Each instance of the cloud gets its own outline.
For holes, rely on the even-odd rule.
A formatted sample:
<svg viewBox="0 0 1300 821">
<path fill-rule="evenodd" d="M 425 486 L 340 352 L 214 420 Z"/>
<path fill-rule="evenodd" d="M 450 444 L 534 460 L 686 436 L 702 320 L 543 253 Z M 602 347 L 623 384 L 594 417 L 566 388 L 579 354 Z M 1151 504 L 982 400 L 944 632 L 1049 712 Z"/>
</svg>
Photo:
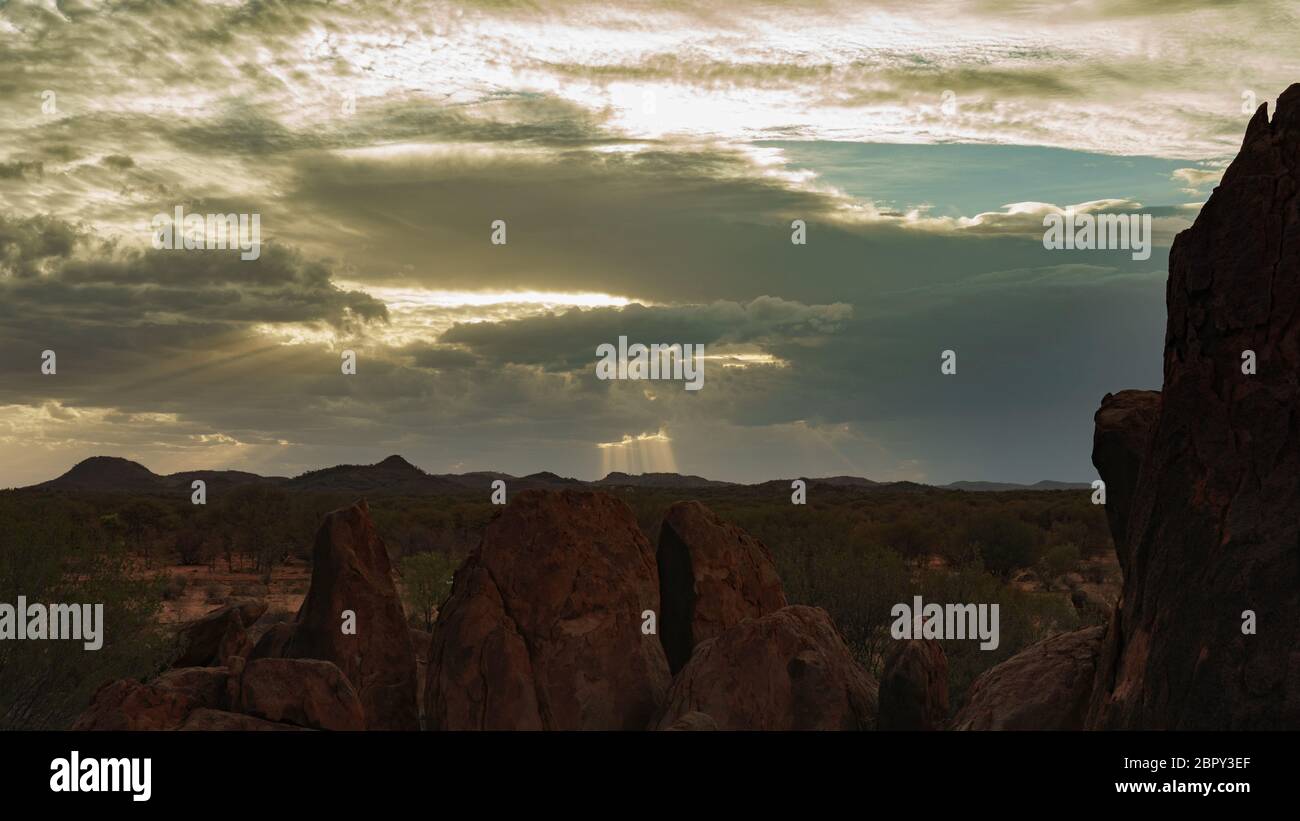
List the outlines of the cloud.
<svg viewBox="0 0 1300 821">
<path fill-rule="evenodd" d="M 596 359 L 595 349 L 602 343 L 616 343 L 619 336 L 626 336 L 630 342 L 729 346 L 750 344 L 761 348 L 777 342 L 810 344 L 839 331 L 852 316 L 852 306 L 841 303 L 811 306 L 765 295 L 745 304 L 720 300 L 711 304 L 646 307 L 636 303 L 623 308 L 580 310 L 494 323 L 457 324 L 442 335 L 439 341 L 464 346 L 479 355 L 501 362 L 538 365 L 567 370 L 592 368 Z"/>
</svg>

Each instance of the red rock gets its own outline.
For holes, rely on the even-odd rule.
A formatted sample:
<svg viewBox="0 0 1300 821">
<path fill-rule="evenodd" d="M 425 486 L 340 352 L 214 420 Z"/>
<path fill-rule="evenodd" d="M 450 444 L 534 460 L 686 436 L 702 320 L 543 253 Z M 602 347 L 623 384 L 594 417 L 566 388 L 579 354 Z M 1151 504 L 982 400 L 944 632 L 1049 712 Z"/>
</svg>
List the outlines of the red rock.
<svg viewBox="0 0 1300 821">
<path fill-rule="evenodd" d="M 440 613 L 433 634 L 425 704 L 428 725 L 435 729 L 643 729 L 664 696 L 671 675 L 658 636 L 642 634 L 642 612 L 660 610 L 655 554 L 627 505 L 606 493 L 532 490 L 520 492 L 487 527 L 479 547 L 456 574 L 452 595 Z"/>
<path fill-rule="evenodd" d="M 297 625 L 292 622 L 282 622 L 272 626 L 264 632 L 247 655 L 248 661 L 260 658 L 283 658 L 297 629 Z"/>
<path fill-rule="evenodd" d="M 213 709 L 201 708 L 191 713 L 179 730 L 184 731 L 302 731 L 306 728 L 270 721 L 242 714 Z"/>
<path fill-rule="evenodd" d="M 1108 631 L 1087 724 L 1090 728 L 1197 729 L 1300 729 L 1300 449 L 1300 257 L 1300 84 L 1283 92 L 1271 123 L 1263 105 L 1248 125 L 1241 150 L 1189 229 L 1179 235 L 1171 248 L 1167 292 L 1168 315 L 1160 412 L 1138 478 L 1120 554 L 1124 576 L 1123 592 Z M 1242 635 L 1242 612 L 1258 614 L 1258 634 Z M 1243 351 L 1256 352 L 1257 374 L 1242 373 Z"/>
<path fill-rule="evenodd" d="M 1092 461 L 1106 487 L 1105 509 L 1114 542 L 1118 550 L 1124 546 L 1129 513 L 1136 490 L 1138 475 L 1160 412 L 1161 397 L 1158 391 L 1124 390 L 1104 397 L 1094 417 L 1095 427 Z"/>
<path fill-rule="evenodd" d="M 319 659 L 333 662 L 356 688 L 366 714 L 366 726 L 371 729 L 410 730 L 419 729 L 415 657 L 404 612 L 394 581 L 387 550 L 375 530 L 364 500 L 354 506 L 327 514 L 317 534 L 314 548 L 311 586 L 297 616 L 296 626 L 283 649 L 284 657 Z M 347 609 L 355 613 L 356 635 L 343 634 L 343 614 Z"/>
<path fill-rule="evenodd" d="M 698 712 L 687 712 L 665 729 L 669 731 L 714 731 L 718 729 L 716 723 L 711 717 L 704 713 Z"/>
<path fill-rule="evenodd" d="M 1094 674 L 1104 628 L 1091 627 L 1050 637 L 1032 645 L 980 675 L 971 686 L 966 703 L 953 721 L 952 728 L 958 730 L 1082 730 L 1092 690 Z"/>
<path fill-rule="evenodd" d="M 169 670 L 152 681 L 153 685 L 185 691 L 194 696 L 196 704 L 204 708 L 224 709 L 228 703 L 227 695 L 229 674 L 229 669 L 225 667 L 194 667 Z"/>
<path fill-rule="evenodd" d="M 674 679 L 665 704 L 652 726 L 666 730 L 693 712 L 707 713 L 721 730 L 865 730 L 873 728 L 876 718 L 877 683 L 854 660 L 825 610 L 796 604 L 759 618 L 745 621 L 698 645 L 690 660 Z"/>
<path fill-rule="evenodd" d="M 880 678 L 877 728 L 883 730 L 943 730 L 948 722 L 949 699 L 948 686 L 948 663 L 940 643 L 930 639 L 898 640 L 889 652 Z"/>
<path fill-rule="evenodd" d="M 206 615 L 181 627 L 178 632 L 179 653 L 172 666 L 177 668 L 215 666 L 225 665 L 230 657 L 247 653 L 249 642 L 247 630 L 267 609 L 266 603 L 254 600 L 240 600 L 217 609 Z"/>
<path fill-rule="evenodd" d="M 361 730 L 366 728 L 364 711 L 355 689 L 338 668 L 330 662 L 310 659 L 260 659 L 246 663 L 240 681 L 237 711 L 269 721 L 316 729 L 333 730 Z"/>
<path fill-rule="evenodd" d="M 191 711 L 202 705 L 200 699 L 188 690 L 143 683 L 129 678 L 106 683 L 93 695 L 91 704 L 72 726 L 72 730 L 173 730 L 179 728 Z"/>
<path fill-rule="evenodd" d="M 687 662 L 695 645 L 748 618 L 756 618 L 783 608 L 787 603 L 782 585 L 767 547 L 739 527 L 723 522 L 699 501 L 673 503 L 665 516 L 660 530 L 657 558 L 662 606 L 658 627 L 672 671 L 677 671 Z"/>
</svg>

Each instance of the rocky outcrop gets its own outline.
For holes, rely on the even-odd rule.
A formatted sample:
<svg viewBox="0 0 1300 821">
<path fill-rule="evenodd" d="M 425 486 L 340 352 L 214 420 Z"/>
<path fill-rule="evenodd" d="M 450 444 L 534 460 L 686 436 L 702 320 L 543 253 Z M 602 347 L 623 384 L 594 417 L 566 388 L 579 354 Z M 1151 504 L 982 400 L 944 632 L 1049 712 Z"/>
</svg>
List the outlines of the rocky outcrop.
<svg viewBox="0 0 1300 821">
<path fill-rule="evenodd" d="M 246 655 L 250 642 L 247 631 L 266 611 L 268 605 L 263 601 L 250 599 L 233 602 L 181 627 L 177 634 L 179 652 L 172 666 L 177 668 L 226 665 L 230 657 Z"/>
<path fill-rule="evenodd" d="M 1087 711 L 1104 628 L 1091 627 L 1043 639 L 980 675 L 971 686 L 966 702 L 952 722 L 952 730 L 1082 730 Z"/>
<path fill-rule="evenodd" d="M 315 729 L 332 730 L 366 730 L 366 717 L 356 689 L 332 662 L 310 659 L 260 659 L 246 663 L 240 679 L 237 712 L 274 722 Z"/>
<path fill-rule="evenodd" d="M 671 731 L 716 731 L 718 728 L 712 717 L 700 712 L 688 712 L 674 721 L 666 730 Z"/>
<path fill-rule="evenodd" d="M 1114 394 L 1107 393 L 1094 417 L 1095 427 L 1092 460 L 1106 488 L 1105 510 L 1114 543 L 1118 548 L 1124 545 L 1129 513 L 1136 490 L 1138 475 L 1160 411 L 1160 393 L 1156 391 L 1124 390 Z"/>
<path fill-rule="evenodd" d="M 425 704 L 427 725 L 432 729 L 643 729 L 665 696 L 671 674 L 658 636 L 642 632 L 643 612 L 659 613 L 659 587 L 654 552 L 626 504 L 603 492 L 529 490 L 517 494 L 486 529 L 480 545 L 456 574 L 451 597 L 441 610 L 433 632 Z"/>
<path fill-rule="evenodd" d="M 194 711 L 178 729 L 182 731 L 302 731 L 306 728 L 273 722 L 242 714 L 219 710 L 203 708 Z"/>
<path fill-rule="evenodd" d="M 857 664 L 824 609 L 802 606 L 789 606 L 760 618 L 747 620 L 700 644 L 674 680 L 665 704 L 652 725 L 658 729 L 669 729 L 691 713 L 705 713 L 721 730 L 871 730 L 876 720 L 877 683 Z"/>
<path fill-rule="evenodd" d="M 169 670 L 147 683 L 132 679 L 121 679 L 104 684 L 94 695 L 90 705 L 76 721 L 71 729 L 84 730 L 177 730 L 194 711 L 204 709 L 225 710 L 230 702 L 230 670 L 225 667 L 194 667 Z M 242 665 L 242 660 L 235 656 L 233 662 Z"/>
<path fill-rule="evenodd" d="M 1177 237 L 1170 252 L 1167 325 L 1161 407 L 1137 482 L 1120 552 L 1125 586 L 1107 634 L 1088 719 L 1089 727 L 1172 729 L 1300 729 L 1300 433 L 1300 129 L 1300 84 L 1282 94 L 1271 123 L 1263 105 L 1249 124 L 1241 150 L 1190 228 Z M 1242 634 L 1244 611 L 1257 615 L 1257 633 Z"/>
<path fill-rule="evenodd" d="M 939 642 L 931 639 L 896 641 L 888 653 L 880 681 L 877 728 L 883 730 L 942 730 L 947 725 L 949 704 L 947 659 Z"/>
<path fill-rule="evenodd" d="M 675 672 L 685 665 L 695 646 L 748 618 L 757 618 L 785 607 L 787 603 L 782 584 L 768 550 L 760 541 L 738 527 L 724 522 L 698 501 L 673 503 L 663 520 L 659 536 L 657 558 L 662 606 L 658 628 L 671 669 Z"/>
<path fill-rule="evenodd" d="M 291 641 L 297 630 L 296 622 L 282 622 L 272 626 L 264 632 L 247 655 L 248 660 L 263 658 L 281 658 L 285 656 Z"/>
<path fill-rule="evenodd" d="M 311 585 L 292 630 L 274 631 L 263 650 L 271 658 L 277 641 L 284 640 L 281 655 L 287 658 L 320 659 L 334 663 L 355 687 L 364 708 L 368 729 L 415 730 L 419 727 L 416 687 L 416 662 L 403 609 L 394 581 L 388 554 L 372 523 L 365 501 L 327 515 L 318 531 L 314 547 Z M 352 612 L 355 631 L 345 632 L 344 611 Z"/>
</svg>

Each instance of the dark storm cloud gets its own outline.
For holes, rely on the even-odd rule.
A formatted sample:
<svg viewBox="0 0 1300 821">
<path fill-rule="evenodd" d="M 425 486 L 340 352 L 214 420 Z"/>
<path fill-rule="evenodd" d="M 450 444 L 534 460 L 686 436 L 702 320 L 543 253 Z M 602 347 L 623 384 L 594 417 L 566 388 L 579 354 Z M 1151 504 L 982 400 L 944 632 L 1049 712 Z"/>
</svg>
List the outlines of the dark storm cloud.
<svg viewBox="0 0 1300 821">
<path fill-rule="evenodd" d="M 441 336 L 440 341 L 466 346 L 479 355 L 501 362 L 541 365 L 550 368 L 565 370 L 589 367 L 594 360 L 596 347 L 625 335 L 629 342 L 683 344 L 771 344 L 779 340 L 819 338 L 840 331 L 853 312 L 848 304 L 810 306 L 770 297 L 760 297 L 747 304 L 721 301 L 705 305 L 650 307 L 634 304 L 622 308 L 574 309 L 559 315 L 546 315 L 495 323 L 457 324 Z"/>
<path fill-rule="evenodd" d="M 1045 3 L 676 3 L 364 3 L 9 3 L 0 10 L 0 65 L 23 67 L 0 74 L 0 406 L 0 456 L 43 453 L 31 469 L 47 479 L 76 457 L 111 449 L 255 467 L 278 473 L 402 452 L 424 466 L 595 473 L 595 445 L 662 431 L 684 470 L 753 481 L 786 471 L 859 472 L 893 478 L 1085 478 L 1094 403 L 1107 390 L 1158 384 L 1165 247 L 1140 263 L 1121 253 L 1059 254 L 1041 248 L 1041 212 L 1022 208 L 952 220 L 905 219 L 789 171 L 781 157 L 747 144 L 764 132 L 827 140 L 1033 144 L 1216 161 L 1240 144 L 1242 92 L 1265 98 L 1287 80 L 1293 9 L 1281 4 L 1093 3 L 1067 10 Z M 710 359 L 704 391 L 594 379 L 594 348 L 621 335 L 648 342 L 705 342 L 711 353 L 732 347 L 776 358 L 735 368 Z M 224 252 L 170 253 L 142 250 L 148 217 L 182 204 L 192 212 L 261 212 L 269 241 L 257 263 Z M 437 302 L 430 293 L 484 290 L 613 295 L 645 305 L 544 311 L 527 303 Z M 1168 234 L 1195 212 L 1173 203 L 1135 205 L 1115 190 L 1114 211 L 1152 213 Z M 959 376 L 941 377 L 937 357 L 945 348 L 958 351 Z M 59 375 L 40 375 L 39 353 L 58 351 Z M 341 349 L 358 353 L 357 376 L 339 373 Z M 790 244 L 793 219 L 807 222 L 808 245 Z M 488 240 L 495 219 L 508 221 L 508 244 Z M 955 112 L 940 110 L 942 92 L 955 92 Z"/>
</svg>

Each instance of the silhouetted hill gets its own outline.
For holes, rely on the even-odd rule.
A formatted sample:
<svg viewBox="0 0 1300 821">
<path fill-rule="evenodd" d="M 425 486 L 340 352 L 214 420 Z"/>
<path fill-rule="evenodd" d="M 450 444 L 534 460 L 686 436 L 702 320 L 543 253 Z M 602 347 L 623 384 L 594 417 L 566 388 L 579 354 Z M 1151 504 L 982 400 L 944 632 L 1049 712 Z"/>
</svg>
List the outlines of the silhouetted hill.
<svg viewBox="0 0 1300 821">
<path fill-rule="evenodd" d="M 465 485 L 426 473 L 400 456 L 392 455 L 373 465 L 342 465 L 306 472 L 288 481 L 285 485 L 287 489 L 301 491 L 412 495 L 423 495 L 465 491 Z"/>
<path fill-rule="evenodd" d="M 495 471 L 478 471 L 459 474 L 429 474 L 399 455 L 391 455 L 372 465 L 339 465 L 306 472 L 292 478 L 265 476 L 238 470 L 195 470 L 160 476 L 139 463 L 119 457 L 97 456 L 84 460 L 58 478 L 33 486 L 37 488 L 101 492 L 166 493 L 188 491 L 193 480 L 203 479 L 211 492 L 249 483 L 269 483 L 291 491 L 421 496 L 488 492 L 494 480 L 504 480 L 510 492 L 539 488 L 588 487 L 676 490 L 731 490 L 748 493 L 789 492 L 792 479 L 775 479 L 749 485 L 710 479 L 696 475 L 661 472 L 634 474 L 615 471 L 592 483 L 542 470 L 522 477 Z M 936 487 L 908 481 L 880 482 L 856 476 L 843 475 L 808 479 L 809 486 L 845 492 L 862 491 L 922 491 Z M 960 481 L 938 489 L 973 491 L 1023 491 L 1089 489 L 1090 484 L 1044 481 L 1031 485 L 994 482 Z"/>
<path fill-rule="evenodd" d="M 163 478 L 136 462 L 124 458 L 108 456 L 94 456 L 79 462 L 61 476 L 36 486 L 45 489 L 56 489 L 98 491 L 150 492 L 160 490 L 166 486 Z"/>
<path fill-rule="evenodd" d="M 646 473 L 635 475 L 619 472 L 613 472 L 591 484 L 599 486 L 675 488 L 700 487 L 733 487 L 734 483 L 708 479 L 698 476 L 673 473 Z"/>
<path fill-rule="evenodd" d="M 955 482 L 941 486 L 946 489 L 982 492 L 1040 490 L 1057 490 L 1090 489 L 1091 485 L 1087 483 L 1078 483 L 1043 480 L 1031 485 L 1014 483 L 971 481 L 963 481 Z"/>
</svg>

